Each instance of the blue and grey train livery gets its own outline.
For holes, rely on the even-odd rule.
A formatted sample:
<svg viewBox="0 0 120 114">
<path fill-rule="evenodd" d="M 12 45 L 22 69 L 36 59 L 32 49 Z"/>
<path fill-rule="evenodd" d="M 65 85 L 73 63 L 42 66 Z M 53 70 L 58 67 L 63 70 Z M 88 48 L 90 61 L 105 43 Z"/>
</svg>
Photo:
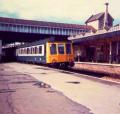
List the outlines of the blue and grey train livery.
<svg viewBox="0 0 120 114">
<path fill-rule="evenodd" d="M 21 46 L 19 46 L 16 50 L 16 57 L 18 61 L 24 62 L 28 62 L 41 64 L 45 64 L 52 65 L 56 67 L 65 67 L 72 66 L 74 65 L 74 61 L 73 50 L 72 44 L 71 42 L 63 41 L 54 41 L 41 40 L 31 43 L 25 44 Z"/>
</svg>

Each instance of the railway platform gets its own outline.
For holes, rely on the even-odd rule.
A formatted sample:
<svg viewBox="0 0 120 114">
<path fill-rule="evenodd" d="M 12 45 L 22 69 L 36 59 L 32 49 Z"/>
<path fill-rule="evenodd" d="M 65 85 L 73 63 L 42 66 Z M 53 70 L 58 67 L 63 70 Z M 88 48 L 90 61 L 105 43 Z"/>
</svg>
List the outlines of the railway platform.
<svg viewBox="0 0 120 114">
<path fill-rule="evenodd" d="M 31 74 L 28 74 L 24 72 L 20 69 L 20 63 L 15 64 L 11 63 L 3 63 L 5 64 L 0 64 L 0 114 L 67 114 L 65 113 L 72 114 L 91 114 L 89 109 L 86 107 L 80 104 L 74 102 L 65 96 L 60 92 L 56 91 L 57 90 L 52 89 L 50 85 L 37 79 L 30 75 L 37 74 L 32 72 Z M 38 73 L 40 77 L 46 75 L 43 73 Z M 13 65 L 14 67 L 18 68 L 18 71 L 13 68 L 12 66 L 10 67 L 9 65 Z M 25 64 L 22 65 L 23 68 Z M 29 65 L 27 66 L 31 66 L 33 65 Z"/>
<path fill-rule="evenodd" d="M 59 69 L 54 69 L 49 67 L 45 67 L 40 65 L 29 64 L 19 63 L 8 63 L 0 65 L 0 76 L 2 76 L 0 83 L 8 84 L 6 91 L 4 90 L 5 88 L 1 88 L 1 93 L 2 97 L 0 96 L 2 103 L 0 101 L 0 105 L 9 106 L 11 110 L 10 110 L 8 114 L 67 114 L 65 113 L 74 114 L 119 114 L 120 110 L 120 84 L 107 81 L 95 77 L 89 76 L 82 74 L 69 71 L 67 71 Z M 44 85 L 45 84 L 43 83 L 48 84 L 48 88 L 40 87 Z M 1 109 L 3 112 L 3 109 L 6 111 L 7 108 L 2 108 Z M 5 98 L 9 100 L 4 100 L 1 98 Z M 6 94 L 10 94 L 8 95 L 5 97 Z M 5 114 L 7 113 L 3 113 L 1 114 Z M 10 101 L 8 102 L 5 101 Z"/>
<path fill-rule="evenodd" d="M 98 63 L 84 62 L 75 62 L 75 68 L 83 71 L 87 71 L 95 73 L 99 73 L 115 78 L 120 78 L 120 64 L 112 64 L 102 63 Z"/>
</svg>

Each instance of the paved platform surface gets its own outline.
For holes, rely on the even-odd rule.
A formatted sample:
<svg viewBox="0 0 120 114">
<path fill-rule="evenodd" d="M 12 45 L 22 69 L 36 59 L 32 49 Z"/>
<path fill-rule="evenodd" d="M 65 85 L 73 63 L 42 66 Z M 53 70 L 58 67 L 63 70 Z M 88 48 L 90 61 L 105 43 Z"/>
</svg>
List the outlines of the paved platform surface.
<svg viewBox="0 0 120 114">
<path fill-rule="evenodd" d="M 50 85 L 53 89 L 58 91 L 62 93 L 67 97 L 73 101 L 86 107 L 87 110 L 91 109 L 89 110 L 91 111 L 87 112 L 87 113 L 91 112 L 95 114 L 120 114 L 120 84 L 115 84 L 117 83 L 110 82 L 96 78 L 92 77 L 89 77 L 85 75 L 71 72 L 66 72 L 62 70 L 58 70 L 41 66 L 37 65 L 26 64 L 14 63 L 10 63 L 3 66 L 7 66 L 16 71 L 17 72 L 32 76 L 33 77 L 40 81 L 44 82 Z M 72 112 L 71 112 L 72 114 L 74 113 Z M 84 114 L 84 112 L 81 113 Z M 65 103 L 60 103 L 63 104 Z M 70 110 L 69 108 L 68 110 Z"/>
<path fill-rule="evenodd" d="M 48 68 L 42 67 L 35 65 L 30 65 L 15 63 L 8 63 L 6 64 L 0 64 L 0 114 L 93 114 L 89 112 L 92 111 L 87 107 L 77 103 L 71 100 L 65 96 L 60 92 L 51 88 L 48 84 L 41 82 L 42 80 L 33 77 L 36 75 L 39 75 L 39 77 L 43 77 L 48 73 L 55 72 Z M 32 69 L 36 69 L 36 73 L 34 70 Z M 51 77 L 51 81 L 53 77 Z"/>
</svg>

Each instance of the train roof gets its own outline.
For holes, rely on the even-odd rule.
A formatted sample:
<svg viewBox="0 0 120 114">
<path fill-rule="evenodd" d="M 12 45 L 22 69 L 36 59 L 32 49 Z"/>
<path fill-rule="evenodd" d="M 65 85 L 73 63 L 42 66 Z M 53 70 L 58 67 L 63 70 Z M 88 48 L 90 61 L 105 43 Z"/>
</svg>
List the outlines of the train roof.
<svg viewBox="0 0 120 114">
<path fill-rule="evenodd" d="M 26 47 L 33 46 L 37 45 L 46 44 L 46 42 L 69 42 L 67 43 L 72 42 L 64 38 L 63 39 L 59 38 L 45 38 L 47 39 L 37 40 L 39 41 L 30 42 L 23 44 L 17 47 L 17 48 L 21 48 Z"/>
</svg>

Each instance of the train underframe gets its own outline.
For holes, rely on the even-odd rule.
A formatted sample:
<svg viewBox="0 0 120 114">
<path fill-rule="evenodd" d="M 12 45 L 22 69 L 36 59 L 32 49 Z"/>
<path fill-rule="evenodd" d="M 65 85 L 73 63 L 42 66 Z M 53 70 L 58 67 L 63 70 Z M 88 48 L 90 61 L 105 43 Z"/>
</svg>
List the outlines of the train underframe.
<svg viewBox="0 0 120 114">
<path fill-rule="evenodd" d="M 55 68 L 59 68 L 64 69 L 69 67 L 73 67 L 74 66 L 74 62 L 53 62 L 55 63 L 50 63 L 47 65 L 54 67 Z"/>
<path fill-rule="evenodd" d="M 74 65 L 74 61 L 68 62 L 56 62 L 48 63 L 36 61 L 31 61 L 21 60 L 17 60 L 17 62 L 28 63 L 32 64 L 45 65 L 49 66 L 53 68 L 67 69 L 67 68 L 75 66 Z"/>
</svg>

